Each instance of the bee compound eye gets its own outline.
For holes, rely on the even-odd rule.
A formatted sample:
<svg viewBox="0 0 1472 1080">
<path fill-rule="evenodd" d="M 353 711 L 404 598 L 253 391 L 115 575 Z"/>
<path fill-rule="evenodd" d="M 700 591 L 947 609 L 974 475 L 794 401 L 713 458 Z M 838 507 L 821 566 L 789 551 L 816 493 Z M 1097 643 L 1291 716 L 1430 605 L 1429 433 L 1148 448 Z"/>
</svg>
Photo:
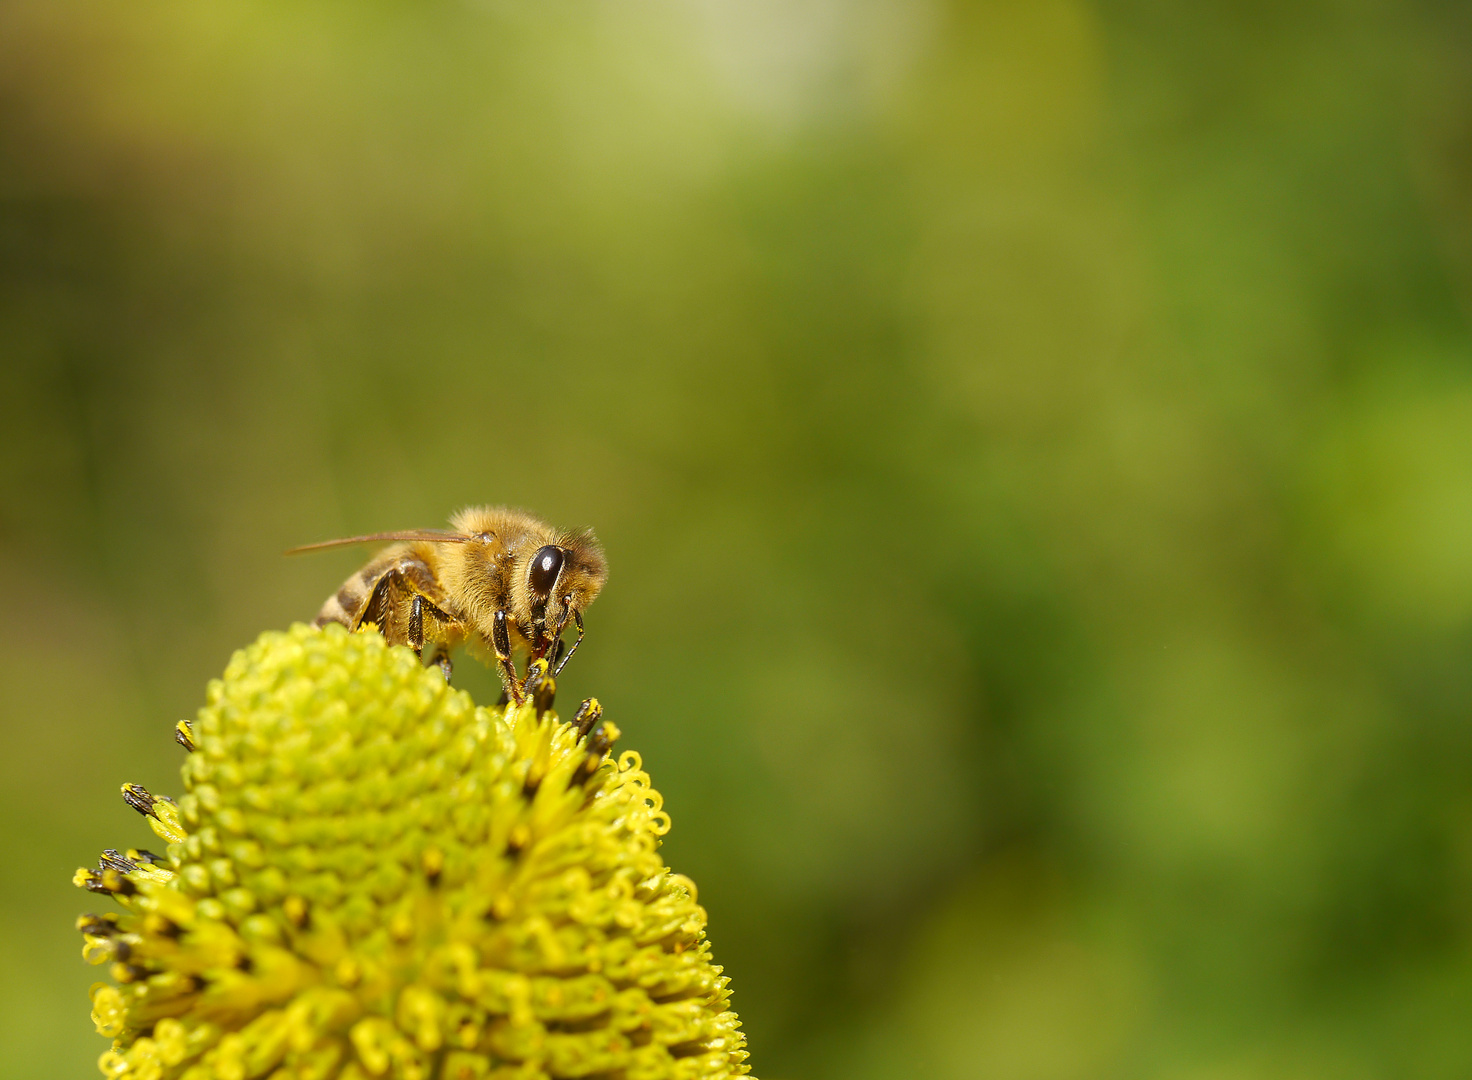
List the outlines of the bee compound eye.
<svg viewBox="0 0 1472 1080">
<path fill-rule="evenodd" d="M 532 559 L 528 581 L 533 592 L 542 596 L 548 595 L 553 588 L 564 562 L 564 552 L 555 545 L 547 545 L 538 550 Z"/>
</svg>

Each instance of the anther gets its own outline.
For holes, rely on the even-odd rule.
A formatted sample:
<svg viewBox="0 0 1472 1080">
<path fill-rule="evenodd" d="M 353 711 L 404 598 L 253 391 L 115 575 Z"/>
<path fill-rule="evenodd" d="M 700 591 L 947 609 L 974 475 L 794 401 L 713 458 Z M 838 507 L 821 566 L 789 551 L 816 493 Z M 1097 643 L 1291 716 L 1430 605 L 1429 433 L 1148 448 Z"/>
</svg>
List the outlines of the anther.
<svg viewBox="0 0 1472 1080">
<path fill-rule="evenodd" d="M 143 925 L 146 932 L 153 935 L 166 938 L 177 938 L 182 934 L 183 928 L 169 918 L 153 911 L 144 917 Z"/>
<path fill-rule="evenodd" d="M 430 847 L 425 849 L 421 856 L 421 865 L 427 879 L 431 885 L 437 884 L 443 870 L 444 862 L 444 854 L 438 847 Z"/>
<path fill-rule="evenodd" d="M 507 851 L 513 855 L 519 855 L 531 840 L 530 828 L 523 822 L 518 822 L 510 831 L 507 841 Z"/>
<path fill-rule="evenodd" d="M 533 691 L 532 696 L 535 712 L 539 719 L 553 707 L 556 691 L 556 683 L 551 674 L 544 671 Z M 546 660 L 539 662 L 545 664 Z"/>
<path fill-rule="evenodd" d="M 94 871 L 83 869 L 79 870 L 73 879 L 74 883 L 90 891 L 115 895 L 132 895 L 137 893 L 137 886 L 123 873 L 111 868 L 107 868 L 100 871 Z"/>
<path fill-rule="evenodd" d="M 549 664 L 545 658 L 538 658 L 529 664 L 522 686 L 523 697 L 532 701 L 536 715 L 540 718 L 552 705 L 556 690 L 556 685 L 549 672 Z"/>
<path fill-rule="evenodd" d="M 613 743 L 616 736 L 610 733 L 608 727 L 600 724 L 587 738 L 587 754 L 572 779 L 572 783 L 585 784 L 595 774 Z"/>
<path fill-rule="evenodd" d="M 148 817 L 158 817 L 154 806 L 162 797 L 154 795 L 140 785 L 132 784 L 123 784 L 122 789 L 123 798 L 127 804 L 141 814 Z"/>
<path fill-rule="evenodd" d="M 115 981 L 126 984 L 136 982 L 146 977 L 148 973 L 146 969 L 137 965 L 122 963 L 114 963 L 109 970 Z"/>
<path fill-rule="evenodd" d="M 288 897 L 283 901 L 282 908 L 288 920 L 298 929 L 303 929 L 309 924 L 310 914 L 306 900 L 299 896 L 293 895 Z"/>
<path fill-rule="evenodd" d="M 572 723 L 578 733 L 579 738 L 585 738 L 602 717 L 602 707 L 597 698 L 590 698 L 583 701 L 574 716 Z"/>
<path fill-rule="evenodd" d="M 112 869 L 125 874 L 138 868 L 138 864 L 130 859 L 121 855 L 114 849 L 104 849 L 99 861 L 99 870 L 105 870 Z"/>
<path fill-rule="evenodd" d="M 76 929 L 85 934 L 98 937 L 109 937 L 120 932 L 116 915 L 111 913 L 103 914 L 88 913 L 81 916 L 76 920 Z"/>
</svg>

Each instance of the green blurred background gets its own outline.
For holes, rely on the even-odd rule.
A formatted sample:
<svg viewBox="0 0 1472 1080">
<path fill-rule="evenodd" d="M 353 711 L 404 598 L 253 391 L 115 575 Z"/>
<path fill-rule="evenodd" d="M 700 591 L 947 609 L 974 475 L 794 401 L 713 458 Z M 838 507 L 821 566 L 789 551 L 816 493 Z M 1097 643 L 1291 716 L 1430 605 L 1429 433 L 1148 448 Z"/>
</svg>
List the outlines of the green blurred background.
<svg viewBox="0 0 1472 1080">
<path fill-rule="evenodd" d="M 180 753 L 170 735 L 238 645 L 314 612 L 366 552 L 282 560 L 285 546 L 360 531 L 438 524 L 467 502 L 510 502 L 601 533 L 613 568 L 562 696 L 597 694 L 651 770 L 675 819 L 667 857 L 698 881 L 762 1078 L 1466 1078 L 1472 1065 L 1472 8 L 1429 0 L 1302 2 L 826 0 L 11 1 L 0 7 L 0 649 L 0 1076 L 96 1076 L 75 914 L 99 903 L 68 884 L 74 867 L 150 836 L 117 795 L 123 780 L 175 791 Z M 456 681 L 488 698 L 495 678 L 466 660 Z"/>
</svg>

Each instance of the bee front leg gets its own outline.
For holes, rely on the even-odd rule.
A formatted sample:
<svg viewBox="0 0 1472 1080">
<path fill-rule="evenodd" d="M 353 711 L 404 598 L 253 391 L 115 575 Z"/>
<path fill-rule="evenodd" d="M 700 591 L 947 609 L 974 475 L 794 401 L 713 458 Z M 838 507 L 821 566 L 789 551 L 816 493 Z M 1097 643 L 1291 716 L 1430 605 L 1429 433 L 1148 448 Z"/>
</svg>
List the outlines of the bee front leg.
<svg viewBox="0 0 1472 1080">
<path fill-rule="evenodd" d="M 575 611 L 573 615 L 577 631 L 577 635 L 573 644 L 563 655 L 559 649 L 560 659 L 557 663 L 553 675 L 560 675 L 563 668 L 581 643 L 585 634 L 585 629 L 581 611 Z"/>
<path fill-rule="evenodd" d="M 524 696 L 512 660 L 506 612 L 499 609 L 495 614 L 493 624 L 492 643 L 497 660 L 504 687 L 510 699 L 518 706 L 524 703 Z"/>
</svg>

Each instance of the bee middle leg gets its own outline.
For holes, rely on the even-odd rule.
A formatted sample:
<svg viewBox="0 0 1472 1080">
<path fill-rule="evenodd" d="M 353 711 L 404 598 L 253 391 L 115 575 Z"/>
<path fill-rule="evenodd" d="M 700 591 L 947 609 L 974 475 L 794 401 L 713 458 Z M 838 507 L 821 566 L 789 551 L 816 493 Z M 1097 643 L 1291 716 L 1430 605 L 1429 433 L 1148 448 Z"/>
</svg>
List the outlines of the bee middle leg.
<svg viewBox="0 0 1472 1080">
<path fill-rule="evenodd" d="M 424 642 L 424 602 L 422 596 L 415 594 L 412 600 L 407 629 L 408 644 L 421 658 Z"/>
<path fill-rule="evenodd" d="M 416 592 L 412 600 L 407 629 L 408 645 L 422 658 L 425 641 L 424 618 L 427 613 L 442 625 L 451 621 L 448 616 Z M 448 649 L 442 644 L 436 644 L 433 662 L 439 667 L 447 684 L 451 683 L 452 665 Z"/>
</svg>

